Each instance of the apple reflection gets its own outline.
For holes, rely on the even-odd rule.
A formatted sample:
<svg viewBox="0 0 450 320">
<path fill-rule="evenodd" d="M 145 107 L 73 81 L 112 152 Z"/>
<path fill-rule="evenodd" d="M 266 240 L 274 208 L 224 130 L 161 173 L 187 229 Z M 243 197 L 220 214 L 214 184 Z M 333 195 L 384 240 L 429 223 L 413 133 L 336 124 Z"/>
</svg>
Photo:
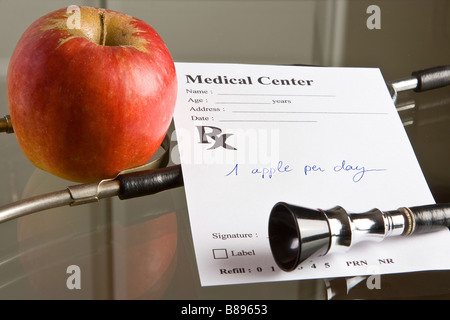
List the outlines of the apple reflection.
<svg viewBox="0 0 450 320">
<path fill-rule="evenodd" d="M 174 275 L 177 262 L 177 248 L 178 228 L 176 212 L 171 207 L 172 199 L 169 191 L 149 197 L 125 201 L 104 199 L 96 203 L 79 206 L 57 208 L 19 218 L 17 225 L 21 261 L 31 285 L 41 299 L 158 299 L 163 297 Z M 23 198 L 67 188 L 70 183 L 37 169 L 31 177 L 23 194 Z M 79 281 L 79 289 L 72 289 L 67 284 L 72 281 Z M 79 266 L 79 274 L 70 271 L 69 266 Z"/>
</svg>

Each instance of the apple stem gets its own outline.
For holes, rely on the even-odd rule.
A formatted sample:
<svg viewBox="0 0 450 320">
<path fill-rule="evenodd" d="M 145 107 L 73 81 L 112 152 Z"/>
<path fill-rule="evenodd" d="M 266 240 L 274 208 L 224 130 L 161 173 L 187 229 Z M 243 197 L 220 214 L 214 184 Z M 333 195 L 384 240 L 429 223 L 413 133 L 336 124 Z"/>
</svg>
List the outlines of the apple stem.
<svg viewBox="0 0 450 320">
<path fill-rule="evenodd" d="M 99 13 L 100 21 L 101 32 L 100 35 L 100 45 L 102 45 L 104 46 L 106 42 L 106 34 L 105 17 L 105 12 L 101 12 Z"/>
</svg>

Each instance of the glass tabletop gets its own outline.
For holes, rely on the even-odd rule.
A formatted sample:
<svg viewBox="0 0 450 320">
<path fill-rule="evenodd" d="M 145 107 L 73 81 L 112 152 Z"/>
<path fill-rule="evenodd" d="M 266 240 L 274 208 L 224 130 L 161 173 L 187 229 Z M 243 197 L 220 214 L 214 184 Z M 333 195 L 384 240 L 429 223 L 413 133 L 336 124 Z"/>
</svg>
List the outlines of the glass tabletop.
<svg viewBox="0 0 450 320">
<path fill-rule="evenodd" d="M 103 199 L 99 202 L 79 206 L 51 209 L 0 224 L 0 299 L 314 299 L 450 299 L 450 271 L 432 271 L 371 276 L 202 287 L 199 280 L 184 191 L 182 187 L 150 196 L 122 201 L 117 198 Z M 5 45 L 0 48 L 0 116 L 8 114 L 6 91 L 6 72 L 9 59 L 16 42 L 27 26 L 45 13 L 73 4 L 99 6 L 127 13 L 146 21 L 158 30 L 169 48 L 175 61 L 307 65 L 380 68 L 386 81 L 407 77 L 415 70 L 449 64 L 450 50 L 450 2 L 443 0 L 396 0 L 374 1 L 350 0 L 325 1 L 289 0 L 284 1 L 254 0 L 235 1 L 231 0 L 109 1 L 41 1 L 5 0 L 0 2 L 0 38 Z M 408 92 L 400 94 L 396 106 L 436 203 L 450 202 L 450 88 L 441 88 L 422 93 Z M 0 141 L 2 147 L 0 197 L 0 206 L 32 196 L 63 189 L 75 183 L 55 177 L 34 167 L 23 154 L 13 134 L 1 134 Z M 170 130 L 172 157 L 169 165 L 176 163 L 176 132 L 172 124 Z"/>
</svg>

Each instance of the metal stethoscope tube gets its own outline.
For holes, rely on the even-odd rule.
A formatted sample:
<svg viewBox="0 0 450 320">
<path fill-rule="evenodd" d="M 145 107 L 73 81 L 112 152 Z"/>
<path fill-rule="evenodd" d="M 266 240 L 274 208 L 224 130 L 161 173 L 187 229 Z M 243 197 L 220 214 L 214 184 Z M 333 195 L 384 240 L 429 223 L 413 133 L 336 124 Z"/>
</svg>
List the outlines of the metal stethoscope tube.
<svg viewBox="0 0 450 320">
<path fill-rule="evenodd" d="M 116 177 L 112 179 L 103 180 L 97 183 L 81 184 L 70 186 L 63 190 L 40 195 L 20 200 L 4 206 L 0 207 L 0 223 L 33 213 L 67 205 L 71 206 L 80 205 L 92 202 L 96 202 L 102 199 L 117 196 L 123 200 L 157 193 L 166 190 L 182 186 L 184 185 L 181 169 L 181 165 L 166 167 L 169 160 L 170 152 L 170 141 L 167 135 L 161 146 L 165 150 L 162 155 L 148 163 L 140 167 L 123 171 Z"/>
<path fill-rule="evenodd" d="M 408 236 L 415 234 L 435 231 L 450 226 L 450 205 L 446 204 L 411 207 L 402 207 L 396 210 L 386 211 L 375 209 L 362 213 L 348 213 L 344 208 L 337 206 L 328 210 L 315 210 L 280 202 L 273 207 L 269 219 L 269 239 L 273 257 L 280 268 L 285 271 L 291 271 L 304 261 L 313 256 L 323 256 L 330 253 L 344 252 L 357 243 L 368 241 L 378 242 L 393 236 Z"/>
</svg>

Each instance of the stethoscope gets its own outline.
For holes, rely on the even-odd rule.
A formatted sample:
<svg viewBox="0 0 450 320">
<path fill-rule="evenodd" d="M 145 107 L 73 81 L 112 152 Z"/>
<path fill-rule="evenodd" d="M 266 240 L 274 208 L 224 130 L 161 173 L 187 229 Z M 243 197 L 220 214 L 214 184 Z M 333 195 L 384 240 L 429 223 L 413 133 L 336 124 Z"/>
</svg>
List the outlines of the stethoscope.
<svg viewBox="0 0 450 320">
<path fill-rule="evenodd" d="M 293 270 L 302 262 L 312 255 L 323 255 L 338 251 L 347 250 L 355 243 L 354 238 L 359 241 L 374 240 L 379 241 L 391 236 L 406 236 L 417 233 L 430 231 L 450 226 L 450 205 L 439 204 L 414 207 L 405 207 L 390 211 L 372 210 L 363 214 L 347 213 L 345 209 L 339 206 L 326 210 L 305 208 L 287 203 L 276 203 L 270 214 L 268 224 L 270 246 L 275 260 L 281 269 L 287 271 Z M 179 187 L 184 185 L 181 165 L 168 166 L 170 155 L 170 140 L 167 135 L 161 145 L 163 153 L 143 166 L 120 172 L 115 178 L 103 180 L 95 183 L 73 185 L 61 190 L 28 198 L 0 207 L 0 223 L 56 207 L 81 205 L 117 196 L 122 200 L 144 196 Z M 413 72 L 410 77 L 388 82 L 387 86 L 391 95 L 393 102 L 397 102 L 399 92 L 411 90 L 421 92 L 450 85 L 450 66 L 441 66 Z M 10 117 L 8 115 L 0 119 L 0 132 L 14 133 Z"/>
</svg>

